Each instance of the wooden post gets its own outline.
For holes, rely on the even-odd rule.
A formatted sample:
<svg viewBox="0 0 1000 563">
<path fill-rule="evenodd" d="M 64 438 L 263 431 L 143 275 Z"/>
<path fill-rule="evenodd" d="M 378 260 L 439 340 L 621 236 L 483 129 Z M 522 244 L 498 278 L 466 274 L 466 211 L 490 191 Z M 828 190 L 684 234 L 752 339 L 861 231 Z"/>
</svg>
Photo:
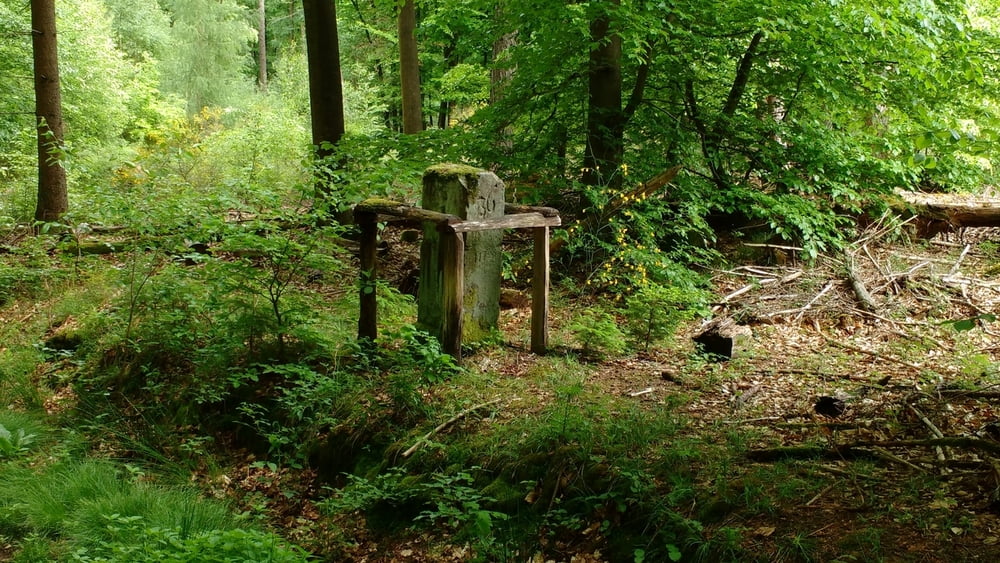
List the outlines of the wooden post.
<svg viewBox="0 0 1000 563">
<path fill-rule="evenodd" d="M 549 307 L 549 285 L 550 281 L 549 260 L 549 226 L 533 228 L 534 247 L 533 268 L 531 331 L 531 341 L 530 348 L 533 353 L 540 354 L 545 354 L 547 350 L 548 334 L 547 320 Z"/>
<path fill-rule="evenodd" d="M 360 276 L 359 283 L 360 305 L 360 312 L 358 328 L 358 341 L 373 343 L 377 337 L 377 292 L 376 288 L 377 274 L 377 213 L 362 211 L 355 211 L 355 219 L 360 229 Z"/>
<path fill-rule="evenodd" d="M 441 234 L 441 256 L 443 273 L 442 294 L 441 301 L 443 317 L 443 325 L 441 331 L 441 340 L 442 350 L 459 361 L 461 360 L 461 346 L 463 325 L 464 279 L 465 246 L 464 241 L 464 235 L 460 233 L 446 232 Z"/>
</svg>

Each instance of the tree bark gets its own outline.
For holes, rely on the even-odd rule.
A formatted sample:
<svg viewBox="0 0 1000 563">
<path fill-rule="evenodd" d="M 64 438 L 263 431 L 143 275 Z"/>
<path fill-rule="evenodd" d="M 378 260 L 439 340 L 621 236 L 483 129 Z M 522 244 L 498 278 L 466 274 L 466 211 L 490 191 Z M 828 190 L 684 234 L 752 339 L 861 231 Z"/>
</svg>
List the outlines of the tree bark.
<svg viewBox="0 0 1000 563">
<path fill-rule="evenodd" d="M 414 0 L 405 0 L 400 9 L 398 20 L 398 39 L 399 43 L 403 133 L 408 134 L 417 133 L 423 130 L 422 108 L 418 52 L 415 32 L 416 28 L 416 16 Z"/>
<path fill-rule="evenodd" d="M 312 142 L 317 148 L 317 157 L 322 158 L 332 155 L 334 146 L 342 139 L 345 128 L 343 108 L 343 96 L 335 0 L 303 0 L 303 10 L 305 22 L 308 65 L 312 135 Z"/>
<path fill-rule="evenodd" d="M 61 163 L 64 129 L 61 111 L 61 100 L 54 0 L 31 0 L 32 41 L 34 65 L 35 107 L 38 153 L 38 195 L 35 216 L 36 221 L 49 222 L 58 220 L 68 209 L 68 202 L 66 172 Z"/>
<path fill-rule="evenodd" d="M 619 34 L 611 30 L 610 11 L 620 6 L 621 0 L 602 0 L 594 3 L 608 6 L 592 20 L 590 28 L 591 40 L 595 46 L 591 51 L 589 61 L 587 138 L 583 180 L 585 184 L 617 187 L 621 185 L 621 175 L 619 171 L 623 156 L 625 115 L 622 109 L 622 78 L 621 74 L 622 40 Z"/>
<path fill-rule="evenodd" d="M 267 92 L 268 86 L 267 61 L 266 17 L 265 4 L 265 0 L 258 0 L 258 43 L 257 47 L 258 51 L 258 87 L 263 92 Z"/>
<path fill-rule="evenodd" d="M 1000 199 L 967 197 L 948 194 L 927 194 L 897 190 L 896 194 L 904 201 L 900 202 L 889 200 L 892 207 L 905 217 L 916 215 L 931 224 L 921 227 L 932 227 L 926 234 L 928 239 L 937 233 L 964 227 L 1000 227 Z"/>
</svg>

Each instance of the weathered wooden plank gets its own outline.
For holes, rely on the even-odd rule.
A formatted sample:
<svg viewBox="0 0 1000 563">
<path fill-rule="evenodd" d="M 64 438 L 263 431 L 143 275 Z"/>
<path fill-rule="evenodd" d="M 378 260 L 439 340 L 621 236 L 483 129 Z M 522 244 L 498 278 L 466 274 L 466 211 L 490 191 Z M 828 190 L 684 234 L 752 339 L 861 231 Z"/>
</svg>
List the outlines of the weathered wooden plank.
<svg viewBox="0 0 1000 563">
<path fill-rule="evenodd" d="M 457 360 L 461 360 L 461 347 L 463 320 L 464 282 L 464 272 L 465 252 L 464 235 L 460 233 L 443 233 L 441 243 L 441 254 L 443 274 L 441 307 L 444 316 L 441 334 L 441 340 L 442 350 Z"/>
<path fill-rule="evenodd" d="M 560 217 L 546 217 L 539 213 L 532 212 L 519 214 L 506 215 L 500 218 L 475 221 L 465 221 L 455 224 L 449 224 L 443 227 L 449 231 L 462 233 L 494 230 L 559 226 L 561 222 Z"/>
<path fill-rule="evenodd" d="M 531 213 L 539 213 L 546 217 L 559 217 L 559 210 L 550 207 L 532 206 L 509 203 L 505 203 L 505 213 L 508 214 Z"/>
<path fill-rule="evenodd" d="M 377 214 L 373 212 L 355 209 L 355 218 L 360 230 L 360 278 L 359 282 L 360 302 L 360 310 L 358 330 L 358 340 L 363 341 L 374 342 L 377 337 L 377 294 L 376 290 L 377 270 Z"/>
<path fill-rule="evenodd" d="M 549 289 L 550 281 L 549 258 L 549 229 L 546 225 L 533 229 L 534 244 L 531 331 L 531 351 L 537 354 L 545 354 L 547 350 L 548 336 Z"/>
<path fill-rule="evenodd" d="M 446 225 L 461 223 L 462 219 L 455 215 L 428 210 L 405 203 L 382 199 L 369 199 L 358 204 L 355 208 L 355 214 L 368 212 L 399 217 L 412 220 L 433 222 L 437 224 Z"/>
</svg>

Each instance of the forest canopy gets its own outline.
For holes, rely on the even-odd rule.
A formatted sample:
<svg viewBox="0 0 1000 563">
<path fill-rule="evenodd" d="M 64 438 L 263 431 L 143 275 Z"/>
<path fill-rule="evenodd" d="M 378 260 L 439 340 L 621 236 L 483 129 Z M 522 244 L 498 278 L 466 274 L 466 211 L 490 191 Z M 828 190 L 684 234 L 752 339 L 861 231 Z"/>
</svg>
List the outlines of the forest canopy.
<svg viewBox="0 0 1000 563">
<path fill-rule="evenodd" d="M 675 165 L 684 168 L 673 183 L 632 209 L 636 215 L 612 217 L 635 243 L 671 252 L 695 239 L 714 238 L 714 230 L 763 223 L 777 236 L 800 243 L 809 255 L 838 244 L 849 218 L 882 205 L 881 197 L 894 189 L 969 190 L 992 184 L 996 125 L 996 8 L 991 2 L 679 2 L 612 0 L 581 2 L 429 0 L 416 3 L 423 132 L 415 139 L 401 137 L 401 102 L 394 2 L 347 2 L 338 8 L 347 133 L 338 159 L 344 165 L 337 196 L 347 205 L 369 195 L 412 197 L 420 170 L 436 162 L 453 160 L 491 168 L 509 183 L 516 197 L 531 204 L 559 201 L 569 214 L 585 216 Z M 66 136 L 65 166 L 70 172 L 71 221 L 102 223 L 121 211 L 137 213 L 136 205 L 164 184 L 198 190 L 217 206 L 261 206 L 260 194 L 287 197 L 307 176 L 308 97 L 302 13 L 296 2 L 265 2 L 266 46 L 258 38 L 257 5 L 236 0 L 136 2 L 125 0 L 58 1 Z M 25 2 L 0 1 L 2 91 L 0 114 L 0 215 L 7 223 L 26 220 L 33 190 L 29 21 Z M 610 230 L 588 223 L 584 247 L 611 242 Z M 260 49 L 265 49 L 269 89 L 258 87 Z M 671 238 L 651 232 L 650 220 L 670 225 Z"/>
<path fill-rule="evenodd" d="M 753 561 L 1000 560 L 997 415 L 1000 244 L 995 237 L 1000 221 L 995 164 L 1000 158 L 1000 1 L 973 0 L 0 0 L 0 406 L 0 561 Z M 478 204 L 489 216 L 462 215 Z"/>
</svg>

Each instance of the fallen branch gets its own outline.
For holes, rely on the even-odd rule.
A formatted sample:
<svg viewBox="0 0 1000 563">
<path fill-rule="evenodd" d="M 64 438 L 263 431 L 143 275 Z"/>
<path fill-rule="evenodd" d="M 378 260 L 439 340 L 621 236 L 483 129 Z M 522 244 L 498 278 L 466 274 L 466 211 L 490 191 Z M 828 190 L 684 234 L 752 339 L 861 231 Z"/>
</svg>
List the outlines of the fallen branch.
<svg viewBox="0 0 1000 563">
<path fill-rule="evenodd" d="M 793 446 L 751 450 L 746 453 L 749 460 L 767 462 L 791 459 L 808 459 L 813 458 L 847 460 L 880 458 L 879 453 L 864 448 L 903 448 L 924 447 L 929 448 L 946 447 L 978 449 L 993 454 L 1000 455 L 1000 443 L 969 437 L 948 437 L 920 440 L 864 441 L 827 448 L 818 446 Z"/>
<path fill-rule="evenodd" d="M 976 438 L 964 437 L 947 437 L 934 439 L 916 440 L 879 441 L 871 442 L 860 442 L 847 446 L 851 448 L 860 447 L 944 447 L 969 448 L 976 449 L 988 452 L 992 454 L 1000 454 L 1000 443 L 985 440 Z"/>
<path fill-rule="evenodd" d="M 848 344 L 837 341 L 824 335 L 822 335 L 828 343 L 853 351 L 871 356 L 872 357 L 885 360 L 903 365 L 910 368 L 918 370 L 923 370 L 924 368 L 918 365 L 900 359 L 893 356 L 885 355 Z"/>
<path fill-rule="evenodd" d="M 911 468 L 921 473 L 926 473 L 926 470 L 882 448 L 875 448 L 876 454 L 883 459 Z"/>
<path fill-rule="evenodd" d="M 807 310 L 808 310 L 820 299 L 827 293 L 835 287 L 836 283 L 835 281 L 830 281 L 822 290 L 800 309 L 793 322 L 798 323 Z"/>
<path fill-rule="evenodd" d="M 499 398 L 471 407 L 460 412 L 431 430 L 409 448 L 400 455 L 405 458 L 410 456 L 415 452 L 434 435 L 448 427 L 452 424 L 470 414 L 485 407 L 498 403 L 502 400 Z"/>
<path fill-rule="evenodd" d="M 814 446 L 790 446 L 753 450 L 747 451 L 747 456 L 751 461 L 766 462 L 782 461 L 792 459 L 809 459 L 818 458 L 830 460 L 841 460 L 872 459 L 878 457 L 874 452 L 851 446 L 841 446 L 833 448 Z"/>
<path fill-rule="evenodd" d="M 959 271 L 961 265 L 970 250 L 972 246 L 971 244 L 966 244 L 957 260 L 952 267 L 947 277 L 955 276 Z"/>
<path fill-rule="evenodd" d="M 649 387 L 642 390 L 628 393 L 629 398 L 630 397 L 636 397 L 651 393 L 654 391 L 654 387 Z"/>
<path fill-rule="evenodd" d="M 847 261 L 848 267 L 847 272 L 847 276 L 852 288 L 860 303 L 863 309 L 870 312 L 874 312 L 879 309 L 865 285 L 858 275 L 854 264 L 854 260 L 853 256 L 849 256 Z"/>
<path fill-rule="evenodd" d="M 727 303 L 733 299 L 757 287 L 773 283 L 783 284 L 794 280 L 804 275 L 804 271 L 799 270 L 780 278 L 767 278 L 756 281 L 741 288 L 723 297 L 720 301 L 721 305 Z"/>
<path fill-rule="evenodd" d="M 1000 399 L 1000 391 L 974 390 L 948 389 L 941 389 L 934 391 L 934 394 L 941 396 L 947 396 L 963 398 Z"/>
</svg>

